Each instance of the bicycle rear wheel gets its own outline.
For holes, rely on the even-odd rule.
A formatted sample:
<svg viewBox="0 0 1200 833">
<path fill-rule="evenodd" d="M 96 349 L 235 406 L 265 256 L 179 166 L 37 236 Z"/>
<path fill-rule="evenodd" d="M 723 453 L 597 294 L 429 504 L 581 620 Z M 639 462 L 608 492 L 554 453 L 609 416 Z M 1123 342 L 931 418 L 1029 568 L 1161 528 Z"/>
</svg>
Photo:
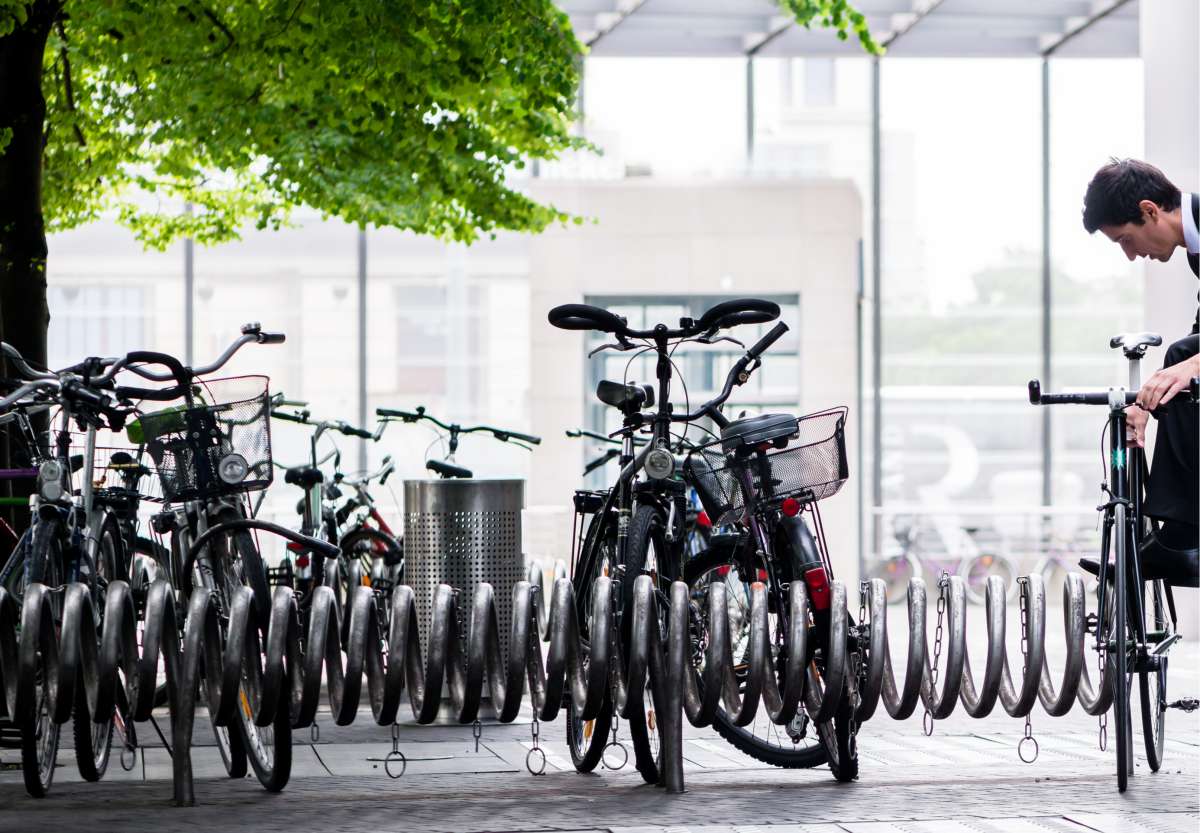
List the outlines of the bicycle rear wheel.
<svg viewBox="0 0 1200 833">
<path fill-rule="evenodd" d="M 801 709 L 795 718 L 784 726 L 773 724 L 761 708 L 753 722 L 746 726 L 736 726 L 723 708 L 718 708 L 712 724 L 717 733 L 734 747 L 757 760 L 782 768 L 813 768 L 826 763 L 827 755 L 819 736 L 810 733 L 811 724 L 805 711 Z M 707 630 L 708 603 L 707 598 L 708 588 L 717 583 L 725 584 L 730 637 L 734 653 L 735 674 L 744 677 L 749 647 L 750 607 L 749 587 L 758 577 L 741 577 L 739 566 L 729 561 L 723 552 L 710 552 L 685 564 L 685 578 L 694 606 L 698 608 L 703 630 Z M 768 615 L 770 633 L 775 634 L 777 627 L 777 614 L 771 611 Z M 702 665 L 703 655 L 693 655 L 693 661 Z M 739 688 L 744 688 L 744 681 L 740 681 Z"/>
<path fill-rule="evenodd" d="M 1166 654 L 1157 658 L 1157 667 L 1141 668 L 1138 673 L 1139 695 L 1143 735 L 1149 769 L 1156 773 L 1162 765 L 1165 740 L 1165 723 L 1166 715 L 1168 658 Z M 1146 582 L 1146 608 L 1149 615 L 1151 631 L 1160 634 L 1160 638 L 1170 638 L 1172 626 L 1165 602 L 1165 588 L 1162 581 Z"/>
</svg>

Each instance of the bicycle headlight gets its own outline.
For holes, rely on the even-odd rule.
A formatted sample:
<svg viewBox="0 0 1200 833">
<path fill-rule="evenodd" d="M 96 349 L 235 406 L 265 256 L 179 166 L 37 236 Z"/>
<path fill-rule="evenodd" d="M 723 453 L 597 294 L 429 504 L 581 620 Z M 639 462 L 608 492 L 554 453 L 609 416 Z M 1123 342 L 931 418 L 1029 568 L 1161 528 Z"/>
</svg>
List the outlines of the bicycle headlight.
<svg viewBox="0 0 1200 833">
<path fill-rule="evenodd" d="M 242 482 L 249 473 L 249 467 L 247 461 L 241 454 L 231 453 L 224 456 L 218 464 L 218 473 L 221 480 L 228 485 L 235 485 Z"/>
<path fill-rule="evenodd" d="M 47 460 L 40 465 L 38 470 L 39 492 L 42 499 L 49 501 L 58 501 L 64 494 L 63 483 L 63 468 L 57 460 Z"/>
<path fill-rule="evenodd" d="M 647 455 L 645 462 L 645 472 L 651 479 L 663 479 L 671 476 L 674 470 L 674 456 L 668 449 L 656 448 Z"/>
</svg>

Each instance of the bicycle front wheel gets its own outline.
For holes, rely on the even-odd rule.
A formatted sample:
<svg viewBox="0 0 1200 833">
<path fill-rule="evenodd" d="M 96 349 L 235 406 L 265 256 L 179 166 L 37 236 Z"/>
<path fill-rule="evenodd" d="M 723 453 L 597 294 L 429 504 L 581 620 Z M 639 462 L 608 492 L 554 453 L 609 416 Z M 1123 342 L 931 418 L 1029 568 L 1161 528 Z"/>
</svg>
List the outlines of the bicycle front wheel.
<svg viewBox="0 0 1200 833">
<path fill-rule="evenodd" d="M 21 722 L 21 753 L 23 777 L 27 792 L 33 797 L 41 798 L 47 795 L 52 785 L 60 739 L 61 726 L 55 722 L 50 705 L 49 677 L 41 651 L 37 656 L 35 699 L 34 713 Z M 40 518 L 34 528 L 26 566 L 25 587 L 37 582 L 53 589 L 63 584 L 64 553 L 66 536 L 65 526 L 60 517 Z M 56 625 L 61 625 L 61 594 L 51 594 L 50 601 Z"/>
<path fill-rule="evenodd" d="M 581 773 L 593 771 L 601 762 L 611 729 L 613 719 L 611 702 L 607 698 L 600 714 L 593 720 L 585 721 L 580 719 L 572 697 L 567 702 L 566 734 L 569 751 L 575 769 Z M 577 599 L 576 607 L 580 615 L 581 630 L 586 640 L 590 632 L 588 617 L 591 612 L 591 593 L 596 577 L 606 575 L 611 566 L 615 564 L 615 530 L 612 524 L 606 524 L 602 515 L 592 515 L 585 537 L 583 552 L 593 552 L 593 557 L 588 563 L 593 566 L 593 575 L 582 577 L 577 593 L 585 593 L 585 597 Z"/>
<path fill-rule="evenodd" d="M 1164 754 L 1168 657 L 1164 653 L 1155 663 L 1138 671 L 1139 695 L 1143 734 L 1149 768 L 1153 772 L 1157 772 L 1161 766 Z M 1162 581 L 1147 582 L 1145 587 L 1146 605 L 1152 631 L 1158 639 L 1170 638 L 1173 629 L 1165 602 L 1165 587 Z"/>
</svg>

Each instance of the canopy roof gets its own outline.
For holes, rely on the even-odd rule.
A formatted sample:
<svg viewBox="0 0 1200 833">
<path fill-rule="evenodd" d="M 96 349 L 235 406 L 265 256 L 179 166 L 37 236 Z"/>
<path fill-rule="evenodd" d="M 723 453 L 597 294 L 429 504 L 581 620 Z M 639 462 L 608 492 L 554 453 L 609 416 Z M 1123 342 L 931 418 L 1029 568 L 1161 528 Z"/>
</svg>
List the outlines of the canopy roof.
<svg viewBox="0 0 1200 833">
<path fill-rule="evenodd" d="M 1138 0 L 854 0 L 850 3 L 866 15 L 873 35 L 895 57 L 1035 57 L 1053 54 L 1058 57 L 1137 57 L 1139 53 Z M 852 56 L 864 54 L 855 38 L 840 42 L 834 32 L 815 26 L 809 31 L 795 23 L 774 0 L 558 0 L 570 17 L 576 33 L 596 57 L 723 57 L 752 55 L 765 57 Z"/>
</svg>

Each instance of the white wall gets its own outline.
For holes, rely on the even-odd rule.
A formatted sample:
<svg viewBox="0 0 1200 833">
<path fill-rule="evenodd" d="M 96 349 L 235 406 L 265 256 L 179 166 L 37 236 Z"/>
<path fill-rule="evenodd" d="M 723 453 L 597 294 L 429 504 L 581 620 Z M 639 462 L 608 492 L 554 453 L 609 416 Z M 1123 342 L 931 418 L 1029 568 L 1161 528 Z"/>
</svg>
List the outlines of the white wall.
<svg viewBox="0 0 1200 833">
<path fill-rule="evenodd" d="M 656 294 L 687 293 L 735 295 L 798 293 L 800 297 L 800 368 L 798 413 L 809 413 L 832 405 L 854 405 L 857 356 L 855 329 L 858 248 L 862 211 L 858 192 L 850 182 L 822 180 L 742 181 L 678 184 L 655 180 L 612 182 L 539 182 L 532 185 L 535 197 L 595 221 L 551 229 L 530 240 L 531 414 L 533 432 L 545 437 L 541 451 L 534 457 L 527 504 L 562 507 L 559 522 L 571 529 L 566 507 L 573 490 L 580 486 L 579 467 L 562 464 L 579 456 L 579 446 L 563 436 L 563 428 L 584 423 L 584 367 L 583 334 L 555 329 L 546 323 L 545 313 L 555 305 L 580 301 L 588 294 Z M 840 577 L 851 579 L 857 566 L 856 489 L 850 484 L 823 505 L 826 531 Z M 850 412 L 851 478 L 863 475 L 855 454 L 859 414 Z"/>
</svg>

